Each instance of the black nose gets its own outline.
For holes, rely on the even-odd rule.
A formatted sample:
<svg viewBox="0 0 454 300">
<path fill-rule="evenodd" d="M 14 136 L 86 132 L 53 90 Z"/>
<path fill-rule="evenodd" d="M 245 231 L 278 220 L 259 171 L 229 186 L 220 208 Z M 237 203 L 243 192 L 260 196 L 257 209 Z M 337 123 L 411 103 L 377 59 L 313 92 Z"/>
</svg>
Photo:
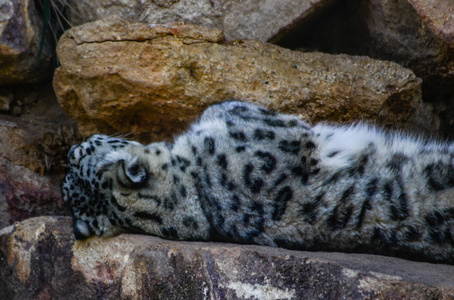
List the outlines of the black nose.
<svg viewBox="0 0 454 300">
<path fill-rule="evenodd" d="M 77 145 L 73 145 L 68 153 L 68 154 L 67 158 L 69 162 L 70 158 L 74 151 L 77 146 L 79 146 L 79 144 L 75 144 Z"/>
</svg>

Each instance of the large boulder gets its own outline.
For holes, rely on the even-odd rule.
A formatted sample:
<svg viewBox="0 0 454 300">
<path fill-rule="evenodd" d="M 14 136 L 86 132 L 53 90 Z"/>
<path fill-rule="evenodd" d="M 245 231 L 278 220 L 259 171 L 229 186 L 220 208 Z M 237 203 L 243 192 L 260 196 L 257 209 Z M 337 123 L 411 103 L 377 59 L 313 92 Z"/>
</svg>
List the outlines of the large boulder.
<svg viewBox="0 0 454 300">
<path fill-rule="evenodd" d="M 282 0 L 278 1 L 256 0 L 237 1 L 229 0 L 168 0 L 142 1 L 137 0 L 123 1 L 99 0 L 67 0 L 68 12 L 68 18 L 71 24 L 77 25 L 105 18 L 112 15 L 119 15 L 132 21 L 138 20 L 151 24 L 164 24 L 172 22 L 189 22 L 193 24 L 222 30 L 228 40 L 243 39 L 253 39 L 261 41 L 268 41 L 284 33 L 331 4 L 335 0 Z"/>
<path fill-rule="evenodd" d="M 38 82 L 43 80 L 51 75 L 52 52 L 50 42 L 52 34 L 48 32 L 43 38 L 43 23 L 36 10 L 34 0 L 3 0 L 0 4 L 0 85 L 5 85 L 26 82 Z"/>
<path fill-rule="evenodd" d="M 252 101 L 284 112 L 300 114 L 307 120 L 313 122 L 324 120 L 339 122 L 370 121 L 388 127 L 415 128 L 431 131 L 438 129 L 430 112 L 421 100 L 421 81 L 410 71 L 394 63 L 375 60 L 364 57 L 296 52 L 256 41 L 247 41 L 231 44 L 226 44 L 220 31 L 189 25 L 151 26 L 139 23 L 132 23 L 115 16 L 107 19 L 86 24 L 67 31 L 60 41 L 57 50 L 61 65 L 56 71 L 54 77 L 54 89 L 63 108 L 78 121 L 80 132 L 85 136 L 99 132 L 110 134 L 130 134 L 143 142 L 170 137 L 184 128 L 208 105 L 233 98 Z"/>
<path fill-rule="evenodd" d="M 0 294 L 5 299 L 317 299 L 367 299 L 371 298 L 390 299 L 450 299 L 454 297 L 454 266 L 414 262 L 388 257 L 354 254 L 294 251 L 270 247 L 193 242 L 168 241 L 149 236 L 124 234 L 113 238 L 94 237 L 84 241 L 74 241 L 72 233 L 72 220 L 67 217 L 41 217 L 28 220 L 0 230 Z"/>
</svg>

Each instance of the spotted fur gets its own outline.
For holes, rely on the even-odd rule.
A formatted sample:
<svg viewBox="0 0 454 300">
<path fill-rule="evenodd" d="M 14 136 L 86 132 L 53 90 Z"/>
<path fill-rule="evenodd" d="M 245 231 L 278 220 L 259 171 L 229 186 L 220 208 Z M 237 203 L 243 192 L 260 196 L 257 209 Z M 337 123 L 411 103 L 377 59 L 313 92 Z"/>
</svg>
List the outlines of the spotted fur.
<svg viewBox="0 0 454 300">
<path fill-rule="evenodd" d="M 71 204 L 76 219 L 74 230 L 77 240 L 95 235 L 110 236 L 126 231 L 156 235 L 167 239 L 218 241 L 286 247 L 293 249 L 362 252 L 398 256 L 411 259 L 450 263 L 454 263 L 454 146 L 393 134 L 386 134 L 368 126 L 360 125 L 346 127 L 321 124 L 311 127 L 294 116 L 275 113 L 259 106 L 235 101 L 210 106 L 197 123 L 193 124 L 188 132 L 176 138 L 173 144 L 155 143 L 145 146 L 136 142 L 95 134 L 69 152 L 69 171 L 63 183 L 64 200 Z"/>
</svg>

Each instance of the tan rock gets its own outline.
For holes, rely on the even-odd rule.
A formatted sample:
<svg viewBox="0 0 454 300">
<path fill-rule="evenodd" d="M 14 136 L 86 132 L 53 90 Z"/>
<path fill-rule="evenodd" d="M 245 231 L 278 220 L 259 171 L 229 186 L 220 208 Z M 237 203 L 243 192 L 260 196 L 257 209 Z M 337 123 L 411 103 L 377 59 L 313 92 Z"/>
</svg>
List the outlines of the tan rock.
<svg viewBox="0 0 454 300">
<path fill-rule="evenodd" d="M 15 299 L 19 294 L 21 299 L 245 299 L 448 299 L 454 298 L 454 266 L 414 262 L 389 257 L 355 254 L 296 251 L 268 247 L 212 243 L 167 241 L 155 237 L 140 235 L 122 235 L 112 238 L 94 237 L 84 241 L 73 241 L 72 222 L 69 217 L 41 217 L 31 219 L 0 230 L 0 294 L 6 299 Z"/>
<path fill-rule="evenodd" d="M 420 80 L 410 71 L 394 63 L 353 56 L 295 52 L 272 45 L 251 41 L 225 45 L 220 31 L 186 25 L 152 26 L 128 22 L 118 17 L 112 17 L 105 20 L 94 22 L 69 30 L 60 40 L 57 51 L 61 64 L 54 77 L 54 89 L 63 108 L 78 121 L 80 132 L 85 136 L 98 132 L 109 134 L 130 134 L 144 142 L 170 137 L 180 132 L 210 104 L 234 98 L 256 102 L 277 110 L 301 115 L 308 120 L 315 122 L 322 120 L 345 122 L 364 120 L 378 123 L 384 126 L 437 130 L 430 113 L 421 101 Z"/>
<path fill-rule="evenodd" d="M 52 55 L 50 43 L 50 34 L 49 32 L 39 57 L 38 56 L 42 34 L 42 22 L 39 17 L 35 8 L 34 1 L 30 0 L 5 0 L 1 1 L 0 20 L 0 85 L 14 84 L 22 82 L 38 82 L 48 77 L 51 73 L 51 61 Z"/>
<path fill-rule="evenodd" d="M 254 0 L 235 1 L 231 0 L 163 0 L 145 1 L 135 0 L 123 1 L 97 0 L 66 0 L 68 9 L 68 18 L 71 24 L 77 25 L 105 18 L 112 15 L 119 15 L 132 21 L 138 20 L 152 24 L 164 24 L 172 22 L 189 22 L 193 24 L 222 30 L 228 40 L 245 39 L 252 39 L 264 42 L 274 38 L 296 26 L 334 1 L 335 0 L 282 0 L 278 1 Z"/>
</svg>

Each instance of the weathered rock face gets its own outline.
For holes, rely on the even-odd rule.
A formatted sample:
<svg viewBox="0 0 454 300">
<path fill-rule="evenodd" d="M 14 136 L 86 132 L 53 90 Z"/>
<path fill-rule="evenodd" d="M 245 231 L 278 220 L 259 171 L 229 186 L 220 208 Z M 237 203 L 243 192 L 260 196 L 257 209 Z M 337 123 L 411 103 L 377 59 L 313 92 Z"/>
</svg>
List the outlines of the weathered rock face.
<svg viewBox="0 0 454 300">
<path fill-rule="evenodd" d="M 48 84 L 34 93 L 22 93 L 15 91 L 13 98 L 17 98 L 22 100 L 15 100 L 13 105 L 12 112 L 21 116 L 20 118 L 7 115 L 1 115 L 0 120 L 0 157 L 8 160 L 19 166 L 23 166 L 33 171 L 41 174 L 45 173 L 63 171 L 66 167 L 67 162 L 66 159 L 67 153 L 71 146 L 81 140 L 81 136 L 78 132 L 75 121 L 70 119 L 66 113 L 59 107 L 54 95 Z M 32 87 L 25 87 L 28 91 Z"/>
<path fill-rule="evenodd" d="M 337 2 L 329 9 L 324 11 L 315 18 L 308 20 L 275 42 L 280 45 L 294 49 L 299 48 L 305 51 L 321 51 L 331 53 L 343 53 L 355 55 L 366 55 L 373 58 L 392 61 L 396 62 L 410 69 L 423 80 L 423 97 L 424 101 L 434 106 L 436 115 L 441 116 L 442 133 L 453 138 L 452 124 L 454 123 L 454 7 L 450 1 L 398 0 L 374 0 L 360 1 L 351 0 Z"/>
<path fill-rule="evenodd" d="M 276 110 L 302 115 L 310 121 L 328 120 L 342 122 L 362 120 L 375 122 L 385 126 L 415 127 L 436 130 L 436 125 L 421 100 L 420 80 L 410 71 L 393 63 L 343 55 L 336 56 L 319 53 L 301 53 L 254 41 L 248 41 L 237 44 L 224 44 L 221 32 L 191 25 L 148 26 L 144 24 L 130 23 L 118 17 L 112 17 L 105 20 L 86 24 L 68 31 L 60 40 L 57 51 L 61 64 L 54 77 L 54 87 L 62 107 L 78 121 L 79 128 L 84 136 L 99 132 L 110 134 L 130 134 L 144 142 L 172 136 L 179 132 L 210 104 L 235 98 L 257 102 Z"/>
<path fill-rule="evenodd" d="M 70 218 L 41 217 L 28 220 L 0 230 L 0 294 L 5 299 L 95 299 L 102 295 L 103 299 L 299 299 L 323 299 L 408 298 L 423 299 L 427 298 L 448 299 L 454 297 L 454 266 L 412 262 L 388 257 L 334 253 L 291 251 L 276 248 L 195 242 L 176 242 L 163 240 L 155 237 L 138 235 L 122 235 L 112 238 L 91 238 L 85 241 L 75 242 L 71 231 L 72 225 Z"/>
<path fill-rule="evenodd" d="M 30 0 L 6 0 L 1 2 L 0 17 L 0 85 L 3 85 L 28 82 L 38 82 L 48 77 L 51 73 L 51 63 L 52 53 L 50 45 L 50 34 L 46 39 L 39 57 L 38 56 L 42 34 L 42 22 L 38 16 L 35 8 L 34 1 Z"/>
<path fill-rule="evenodd" d="M 41 215 L 67 215 L 71 212 L 64 207 L 61 197 L 60 183 L 67 165 L 67 154 L 70 147 L 74 144 L 80 142 L 81 137 L 77 130 L 75 122 L 59 107 L 48 82 L 41 89 L 28 85 L 5 88 L 12 96 L 11 111 L 21 117 L 16 117 L 5 114 L 0 114 L 0 229 L 14 222 Z"/>
<path fill-rule="evenodd" d="M 433 33 L 445 43 L 450 46 L 454 46 L 454 6 L 448 1 L 424 0 L 408 0 L 408 1 L 416 11 L 422 19 L 425 24 L 430 28 Z"/>
<path fill-rule="evenodd" d="M 295 27 L 298 23 L 316 13 L 322 8 L 330 5 L 334 0 L 284 0 L 278 1 L 256 0 L 237 1 L 227 0 L 166 0 L 144 1 L 135 0 L 129 1 L 87 0 L 67 0 L 68 10 L 68 17 L 71 24 L 77 25 L 105 18 L 112 15 L 119 15 L 132 21 L 139 21 L 151 24 L 162 24 L 185 21 L 194 24 L 222 30 L 228 40 L 243 39 L 252 39 L 265 42 Z"/>
<path fill-rule="evenodd" d="M 437 50 L 437 55 L 432 58 L 425 59 L 422 64 L 417 62 L 411 67 L 420 77 L 424 78 L 424 91 L 423 95 L 427 102 L 431 102 L 434 107 L 434 111 L 441 118 L 441 131 L 446 137 L 454 138 L 454 132 L 452 129 L 454 122 L 454 4 L 448 1 L 433 1 L 409 0 L 409 2 L 421 18 L 424 24 L 432 36 L 431 45 Z"/>
<path fill-rule="evenodd" d="M 423 17 L 419 16 L 412 6 L 410 1 L 370 0 L 370 6 L 368 9 L 369 18 L 365 19 L 365 23 L 370 37 L 366 39 L 370 45 L 368 51 L 371 56 L 395 61 L 403 65 L 412 69 L 416 74 L 424 79 L 427 79 L 434 76 L 447 75 L 454 70 L 454 51 L 453 44 L 449 45 L 444 42 L 450 40 L 445 36 L 445 40 L 442 40 L 432 33 L 431 27 L 437 30 L 440 36 L 442 36 L 443 28 L 436 28 L 437 24 L 433 22 L 430 28 L 427 24 L 431 17 Z M 419 0 L 412 3 L 420 8 L 419 12 L 431 14 L 430 12 L 424 11 L 424 7 L 432 6 L 432 12 L 436 9 L 430 1 L 423 4 Z M 447 17 L 451 18 L 454 11 L 453 7 L 444 11 L 444 21 Z M 433 19 L 437 19 L 441 17 L 433 15 Z M 441 8 L 439 3 L 438 7 Z"/>
<path fill-rule="evenodd" d="M 15 222 L 27 219 L 31 217 L 43 215 L 70 215 L 70 210 L 64 207 L 64 204 L 61 198 L 60 183 L 63 176 L 43 176 L 31 171 L 27 168 L 15 165 L 6 159 L 0 158 L 0 228 L 6 227 Z"/>
<path fill-rule="evenodd" d="M 70 214 L 69 210 L 64 209 L 60 189 L 62 174 L 66 167 L 66 158 L 69 147 L 81 139 L 74 121 L 59 107 L 49 81 L 52 71 L 53 52 L 50 41 L 53 33 L 48 31 L 44 39 L 42 14 L 34 5 L 44 1 L 24 0 L 2 0 L 0 4 L 0 229 L 17 221 L 40 215 L 55 215 Z"/>
<path fill-rule="evenodd" d="M 444 1 L 394 0 L 370 0 L 361 2 L 353 1 L 348 1 L 344 3 L 338 3 L 319 18 L 311 20 L 277 43 L 284 46 L 296 47 L 300 46 L 310 50 L 318 49 L 324 52 L 350 53 L 358 55 L 367 55 L 371 57 L 393 61 L 411 69 L 424 80 L 434 76 L 442 77 L 450 74 L 454 66 L 454 16 L 454 7 L 449 3 Z"/>
</svg>

